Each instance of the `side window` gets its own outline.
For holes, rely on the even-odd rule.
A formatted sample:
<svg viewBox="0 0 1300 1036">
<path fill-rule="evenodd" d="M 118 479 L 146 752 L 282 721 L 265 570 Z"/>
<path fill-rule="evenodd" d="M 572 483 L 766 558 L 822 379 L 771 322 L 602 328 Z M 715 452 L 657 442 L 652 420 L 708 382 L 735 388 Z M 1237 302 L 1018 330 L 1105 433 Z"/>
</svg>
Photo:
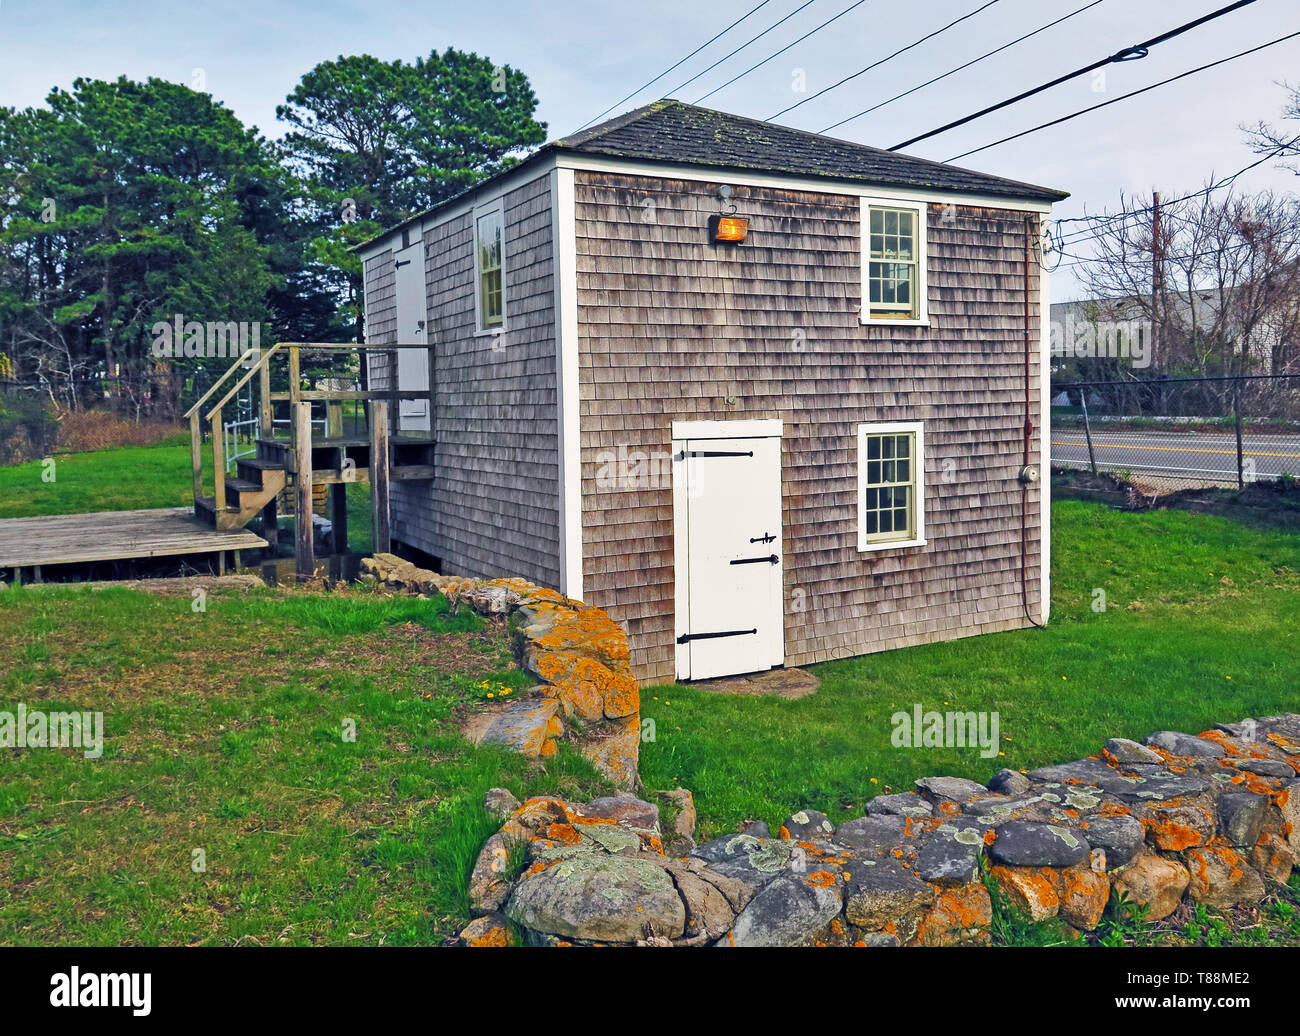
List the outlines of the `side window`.
<svg viewBox="0 0 1300 1036">
<path fill-rule="evenodd" d="M 925 321 L 925 204 L 880 203 L 864 199 L 862 208 L 863 236 L 864 301 L 862 318 L 864 322 L 907 321 L 920 322 Z"/>
<path fill-rule="evenodd" d="M 924 544 L 924 446 L 923 427 L 919 421 L 889 424 L 865 424 L 858 426 L 858 550 L 863 551 L 890 546 L 911 546 Z"/>
<path fill-rule="evenodd" d="M 503 230 L 503 210 L 499 203 L 495 207 L 478 213 L 475 219 L 476 271 L 477 291 L 476 302 L 477 324 L 480 331 L 504 329 L 505 317 Z"/>
</svg>

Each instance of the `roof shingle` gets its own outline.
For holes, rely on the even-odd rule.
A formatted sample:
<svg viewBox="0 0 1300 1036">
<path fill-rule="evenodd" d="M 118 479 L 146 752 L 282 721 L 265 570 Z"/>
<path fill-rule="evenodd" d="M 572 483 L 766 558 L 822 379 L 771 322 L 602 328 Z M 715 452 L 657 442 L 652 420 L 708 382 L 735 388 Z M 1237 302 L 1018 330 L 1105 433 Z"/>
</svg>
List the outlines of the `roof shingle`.
<svg viewBox="0 0 1300 1036">
<path fill-rule="evenodd" d="M 1067 197 L 1067 193 L 784 126 L 664 99 L 549 144 L 554 149 L 629 159 L 690 164 L 856 181 L 881 186 L 894 186 L 1051 202 Z"/>
</svg>

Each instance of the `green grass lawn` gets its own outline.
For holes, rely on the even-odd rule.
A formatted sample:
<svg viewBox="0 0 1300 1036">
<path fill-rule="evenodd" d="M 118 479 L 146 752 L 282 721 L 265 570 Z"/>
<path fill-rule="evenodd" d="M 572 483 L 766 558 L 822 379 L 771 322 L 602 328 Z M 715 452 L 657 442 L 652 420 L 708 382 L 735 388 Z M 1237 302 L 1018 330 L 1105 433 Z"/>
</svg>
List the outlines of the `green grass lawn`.
<svg viewBox="0 0 1300 1036">
<path fill-rule="evenodd" d="M 679 686 L 650 687 L 643 692 L 643 714 L 656 721 L 657 740 L 643 751 L 641 773 L 649 787 L 685 786 L 695 793 L 705 832 L 725 833 L 745 819 L 765 819 L 774 830 L 795 808 L 819 808 L 837 822 L 860 814 L 866 800 L 885 790 L 908 790 L 918 776 L 949 774 L 985 781 L 1001 766 L 1024 769 L 1093 754 L 1113 735 L 1140 739 L 1155 729 L 1204 730 L 1215 722 L 1300 708 L 1300 535 L 1249 528 L 1229 519 L 1171 511 L 1121 513 L 1090 503 L 1063 501 L 1053 506 L 1053 610 L 1048 629 L 1000 633 L 813 666 L 822 683 L 817 693 L 801 700 L 725 695 Z M 891 715 L 919 703 L 926 709 L 998 712 L 1003 754 L 984 760 L 976 750 L 893 748 Z M 1106 611 L 1093 612 L 1094 592 L 1106 593 Z"/>
<path fill-rule="evenodd" d="M 495 827 L 479 806 L 485 790 L 504 782 L 521 794 L 555 790 L 579 799 L 609 790 L 585 761 L 564 749 L 539 773 L 512 751 L 474 748 L 458 735 L 456 710 L 505 687 L 517 691 L 529 682 L 513 664 L 501 625 L 489 626 L 471 612 L 450 616 L 444 599 L 389 598 L 362 592 L 340 595 L 210 594 L 205 612 L 194 613 L 190 596 L 150 596 L 128 589 L 44 588 L 0 591 L 0 708 L 103 710 L 106 734 L 102 759 L 86 759 L 79 750 L 5 750 L 0 756 L 0 944 L 429 944 L 453 936 L 469 918 L 464 881 L 482 843 Z M 206 870 L 194 871 L 195 850 L 204 853 Z M 355 721 L 355 742 L 344 738 L 346 721 Z"/>
<path fill-rule="evenodd" d="M 48 467 L 41 461 L 0 467 L 0 519 L 48 515 L 188 506 L 192 503 L 190 445 L 187 432 L 152 447 L 129 447 L 55 456 L 52 481 L 47 478 Z M 356 483 L 348 486 L 349 551 L 368 552 L 371 546 L 370 484 Z M 210 444 L 204 446 L 205 493 L 211 494 L 212 461 Z M 291 535 L 283 541 L 287 550 L 292 544 Z"/>
<path fill-rule="evenodd" d="M 564 750 L 542 773 L 509 752 L 474 748 L 459 738 L 454 718 L 486 693 L 525 686 L 498 627 L 448 613 L 442 600 L 392 599 L 366 593 L 210 593 L 205 612 L 194 613 L 190 597 L 50 586 L 0 591 L 0 708 L 103 710 L 109 739 L 99 761 L 69 750 L 0 753 L 0 943 L 407 944 L 446 940 L 468 919 L 464 888 L 470 862 L 493 825 L 478 806 L 485 789 L 502 784 L 521 796 L 546 791 L 581 799 L 606 790 L 586 762 Z M 1054 506 L 1053 619 L 1049 629 L 1008 632 L 817 666 L 822 688 L 803 700 L 726 696 L 684 687 L 647 688 L 642 713 L 657 720 L 657 740 L 643 746 L 641 774 L 648 788 L 688 787 L 695 793 L 702 838 L 760 816 L 774 826 L 801 806 L 822 809 L 838 822 L 858 814 L 869 797 L 926 775 L 949 773 L 985 779 L 1001 766 L 1025 768 L 1094 753 L 1109 736 L 1141 737 L 1155 728 L 1201 730 L 1214 721 L 1300 708 L 1300 537 L 1209 516 L 1172 512 L 1122 513 L 1071 500 Z M 890 716 L 916 703 L 932 709 L 997 710 L 1005 754 L 989 760 L 965 751 L 892 748 Z M 1096 588 L 1108 594 L 1104 613 L 1091 609 Z M 341 736 L 348 719 L 357 721 L 355 743 Z M 206 871 L 191 869 L 198 848 L 206 855 Z"/>
<path fill-rule="evenodd" d="M 187 433 L 151 447 L 129 447 L 55 456 L 51 481 L 46 473 L 50 470 L 42 460 L 0 468 L 0 519 L 45 515 L 185 506 L 192 503 L 190 447 Z M 205 471 L 210 476 L 212 465 L 210 447 L 205 447 Z"/>
</svg>

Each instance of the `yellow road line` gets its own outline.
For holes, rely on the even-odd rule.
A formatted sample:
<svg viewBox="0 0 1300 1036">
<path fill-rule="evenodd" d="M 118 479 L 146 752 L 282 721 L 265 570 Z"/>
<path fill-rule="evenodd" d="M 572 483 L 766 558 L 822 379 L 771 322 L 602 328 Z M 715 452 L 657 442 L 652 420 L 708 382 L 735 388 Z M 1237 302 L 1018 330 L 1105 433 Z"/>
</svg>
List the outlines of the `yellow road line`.
<svg viewBox="0 0 1300 1036">
<path fill-rule="evenodd" d="M 1094 446 L 1103 446 L 1110 449 L 1126 449 L 1156 452 L 1185 452 L 1229 455 L 1236 456 L 1236 450 L 1220 450 L 1212 449 L 1111 443 L 1094 440 Z M 1244 455 L 1259 457 L 1300 458 L 1300 453 L 1284 453 L 1262 452 L 1245 448 Z M 1077 441 L 1052 441 L 1052 445 L 1086 446 L 1086 440 Z"/>
</svg>

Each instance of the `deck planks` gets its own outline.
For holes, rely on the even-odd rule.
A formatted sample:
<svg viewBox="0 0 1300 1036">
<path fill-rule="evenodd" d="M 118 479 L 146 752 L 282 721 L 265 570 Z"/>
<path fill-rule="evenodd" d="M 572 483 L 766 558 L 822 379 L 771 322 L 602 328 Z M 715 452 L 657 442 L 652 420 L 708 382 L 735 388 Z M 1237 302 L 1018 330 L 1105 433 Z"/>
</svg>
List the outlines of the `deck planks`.
<svg viewBox="0 0 1300 1036">
<path fill-rule="evenodd" d="M 195 518 L 190 508 L 169 508 L 0 519 L 0 568 L 10 568 L 209 553 L 265 547 L 265 539 L 246 530 L 216 531 Z"/>
</svg>

